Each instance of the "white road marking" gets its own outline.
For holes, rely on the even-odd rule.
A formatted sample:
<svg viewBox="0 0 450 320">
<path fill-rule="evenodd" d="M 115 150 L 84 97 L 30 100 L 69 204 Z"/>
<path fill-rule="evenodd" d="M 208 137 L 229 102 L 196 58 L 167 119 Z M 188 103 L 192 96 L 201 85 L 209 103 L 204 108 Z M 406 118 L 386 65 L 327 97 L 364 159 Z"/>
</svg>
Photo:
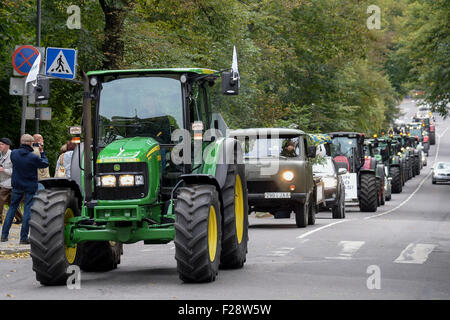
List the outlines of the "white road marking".
<svg viewBox="0 0 450 320">
<path fill-rule="evenodd" d="M 332 223 L 328 224 L 318 228 L 305 233 L 299 236 L 297 236 L 297 239 L 302 239 L 316 232 L 332 226 L 341 223 L 346 222 L 352 220 L 350 219 L 344 219 L 346 220 L 342 220 Z"/>
<path fill-rule="evenodd" d="M 338 245 L 343 248 L 342 249 L 338 257 L 325 257 L 325 259 L 333 259 L 344 260 L 348 260 L 352 259 L 353 255 L 365 244 L 365 241 L 340 241 Z"/>
<path fill-rule="evenodd" d="M 404 201 L 394 208 L 380 214 L 375 215 L 363 218 L 366 220 L 392 213 L 393 212 L 401 207 L 409 201 L 419 190 L 432 173 L 431 169 L 428 174 L 423 178 L 416 189 L 412 192 L 410 196 L 405 199 Z M 439 153 L 441 139 L 448 129 L 447 127 L 442 133 L 442 134 L 437 136 L 439 137 L 436 151 L 435 158 L 433 164 L 436 163 Z"/>
<path fill-rule="evenodd" d="M 275 256 L 280 257 L 288 255 L 291 251 L 295 249 L 296 248 L 290 247 L 281 247 L 276 250 L 272 251 L 267 255 L 270 256 Z"/>
<path fill-rule="evenodd" d="M 447 127 L 442 133 L 437 136 L 440 138 L 446 133 L 446 132 L 449 128 Z"/>
<path fill-rule="evenodd" d="M 429 254 L 433 251 L 436 246 L 435 244 L 417 244 L 411 243 L 403 250 L 398 258 L 393 262 L 398 263 L 419 264 L 423 264 L 428 258 Z"/>
</svg>

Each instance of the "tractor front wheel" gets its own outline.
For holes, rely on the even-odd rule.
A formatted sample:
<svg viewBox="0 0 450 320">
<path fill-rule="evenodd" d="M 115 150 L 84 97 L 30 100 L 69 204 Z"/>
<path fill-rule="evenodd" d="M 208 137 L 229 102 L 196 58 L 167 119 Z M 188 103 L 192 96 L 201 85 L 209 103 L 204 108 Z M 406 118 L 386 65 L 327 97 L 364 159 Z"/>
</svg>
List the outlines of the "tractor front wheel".
<svg viewBox="0 0 450 320">
<path fill-rule="evenodd" d="M 377 179 L 374 174 L 370 174 L 364 173 L 366 174 L 361 174 L 360 181 L 361 181 L 360 185 L 360 189 L 359 206 L 362 212 L 377 212 L 378 194 L 378 188 Z"/>
<path fill-rule="evenodd" d="M 64 230 L 69 219 L 79 215 L 79 210 L 74 192 L 67 189 L 47 189 L 38 191 L 34 199 L 34 203 L 31 209 L 32 213 L 30 220 L 30 254 L 37 281 L 44 285 L 65 285 L 68 277 L 67 269 L 70 265 L 78 263 L 79 253 L 77 246 L 71 247 L 65 245 L 64 234 Z"/>
<path fill-rule="evenodd" d="M 191 283 L 210 282 L 214 281 L 218 273 L 221 253 L 222 225 L 222 215 L 218 193 L 214 185 L 190 185 L 189 186 L 180 188 L 178 194 L 174 209 L 176 215 L 175 228 L 175 258 L 177 262 L 177 270 L 182 281 Z"/>
</svg>

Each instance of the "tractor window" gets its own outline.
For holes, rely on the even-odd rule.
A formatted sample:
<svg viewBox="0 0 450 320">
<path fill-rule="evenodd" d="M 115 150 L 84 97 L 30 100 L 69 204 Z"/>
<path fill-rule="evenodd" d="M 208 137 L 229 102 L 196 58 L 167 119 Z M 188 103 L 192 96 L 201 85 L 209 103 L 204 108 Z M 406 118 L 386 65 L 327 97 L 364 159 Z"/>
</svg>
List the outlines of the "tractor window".
<svg viewBox="0 0 450 320">
<path fill-rule="evenodd" d="M 205 130 L 209 128 L 208 115 L 206 111 L 206 94 L 205 89 L 203 85 L 199 86 L 198 84 L 194 84 L 191 92 L 189 105 L 190 111 L 190 119 L 191 123 L 195 121 L 202 121 Z"/>
<path fill-rule="evenodd" d="M 137 136 L 150 137 L 162 144 L 170 144 L 172 132 L 183 127 L 182 98 L 181 84 L 179 80 L 165 77 L 130 77 L 122 78 L 102 83 L 98 118 L 99 122 L 98 143 L 99 147 L 103 147 L 115 140 Z"/>
<path fill-rule="evenodd" d="M 353 148 L 357 148 L 357 139 L 355 138 L 341 137 L 336 137 L 332 139 L 331 152 L 333 156 L 339 155 L 346 156 L 351 156 L 352 154 L 352 150 Z"/>
</svg>

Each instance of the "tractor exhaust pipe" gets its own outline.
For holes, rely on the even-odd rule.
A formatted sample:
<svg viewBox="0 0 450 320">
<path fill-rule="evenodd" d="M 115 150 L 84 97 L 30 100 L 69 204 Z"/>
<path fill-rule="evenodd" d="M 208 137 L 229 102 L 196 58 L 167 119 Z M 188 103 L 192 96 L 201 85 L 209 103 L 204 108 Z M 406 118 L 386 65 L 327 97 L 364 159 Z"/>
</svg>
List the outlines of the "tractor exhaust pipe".
<svg viewBox="0 0 450 320">
<path fill-rule="evenodd" d="M 92 199 L 92 184 L 91 186 L 92 179 L 91 156 L 92 132 L 91 105 L 91 100 L 89 84 L 89 79 L 83 70 L 83 109 L 84 143 L 84 185 L 85 201 L 87 202 Z"/>
</svg>

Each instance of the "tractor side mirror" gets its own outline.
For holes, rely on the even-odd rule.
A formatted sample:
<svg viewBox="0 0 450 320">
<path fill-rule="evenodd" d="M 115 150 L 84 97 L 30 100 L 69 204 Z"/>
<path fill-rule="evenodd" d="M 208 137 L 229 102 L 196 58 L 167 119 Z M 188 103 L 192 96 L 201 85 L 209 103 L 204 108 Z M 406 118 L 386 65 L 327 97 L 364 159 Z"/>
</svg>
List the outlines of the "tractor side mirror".
<svg viewBox="0 0 450 320">
<path fill-rule="evenodd" d="M 223 72 L 222 75 L 222 93 L 226 95 L 238 95 L 238 93 L 240 85 L 240 77 L 238 69 L 237 55 L 235 46 L 234 48 L 233 46 L 233 55 L 232 64 L 230 72 Z"/>
<path fill-rule="evenodd" d="M 315 158 L 316 156 L 316 146 L 309 146 L 307 149 L 307 157 L 310 158 Z"/>
<path fill-rule="evenodd" d="M 240 79 L 235 76 L 233 76 L 234 72 L 223 72 L 222 75 L 222 93 L 226 95 L 238 95 L 239 87 L 239 80 Z"/>
</svg>

